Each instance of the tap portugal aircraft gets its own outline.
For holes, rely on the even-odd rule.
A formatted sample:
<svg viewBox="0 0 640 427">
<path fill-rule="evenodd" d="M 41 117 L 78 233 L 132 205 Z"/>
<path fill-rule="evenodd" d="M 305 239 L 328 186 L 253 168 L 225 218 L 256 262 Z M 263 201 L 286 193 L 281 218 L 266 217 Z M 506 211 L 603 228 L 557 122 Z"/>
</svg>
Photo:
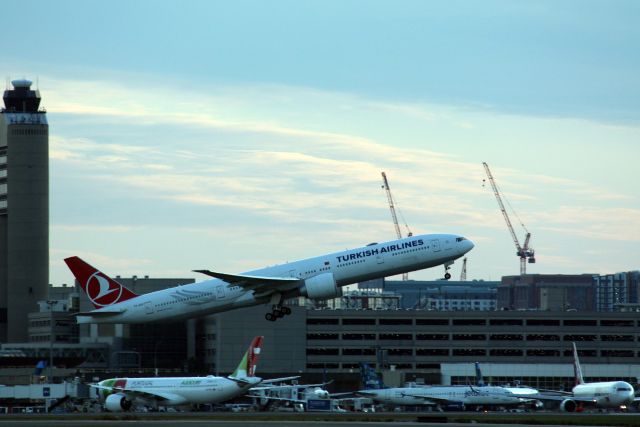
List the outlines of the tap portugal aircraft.
<svg viewBox="0 0 640 427">
<path fill-rule="evenodd" d="M 194 270 L 213 278 L 205 281 L 170 288 L 142 295 L 137 295 L 114 280 L 77 257 L 71 257 L 64 260 L 96 309 L 77 314 L 77 323 L 137 323 L 198 317 L 248 306 L 270 303 L 272 310 L 265 315 L 266 320 L 273 321 L 291 313 L 290 308 L 282 305 L 285 299 L 302 296 L 314 299 L 329 299 L 342 295 L 341 287 L 358 282 L 444 265 L 446 279 L 450 278 L 448 271 L 452 263 L 475 247 L 471 241 L 461 236 L 449 234 L 425 234 L 382 243 L 373 243 L 363 247 L 324 255 L 238 274 L 229 274 L 205 270 Z"/>
<path fill-rule="evenodd" d="M 169 406 L 204 403 L 219 403 L 247 393 L 250 389 L 263 381 L 261 378 L 254 376 L 263 340 L 263 336 L 256 336 L 252 341 L 248 349 L 234 373 L 227 377 L 208 376 L 204 377 L 161 377 L 139 378 L 112 378 L 90 385 L 98 390 L 98 394 L 106 409 L 112 412 L 126 411 L 130 409 L 134 402 L 148 403 Z M 279 381 L 283 379 L 266 380 L 265 382 Z"/>
</svg>

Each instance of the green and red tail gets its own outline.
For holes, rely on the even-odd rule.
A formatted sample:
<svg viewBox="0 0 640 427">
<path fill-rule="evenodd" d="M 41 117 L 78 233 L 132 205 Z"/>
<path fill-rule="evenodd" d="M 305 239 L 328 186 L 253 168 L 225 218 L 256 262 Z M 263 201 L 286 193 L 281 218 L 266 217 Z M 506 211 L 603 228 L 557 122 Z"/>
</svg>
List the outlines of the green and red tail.
<svg viewBox="0 0 640 427">
<path fill-rule="evenodd" d="M 234 378 L 241 378 L 254 377 L 264 338 L 263 336 L 255 336 L 238 366 L 231 376 Z"/>
</svg>

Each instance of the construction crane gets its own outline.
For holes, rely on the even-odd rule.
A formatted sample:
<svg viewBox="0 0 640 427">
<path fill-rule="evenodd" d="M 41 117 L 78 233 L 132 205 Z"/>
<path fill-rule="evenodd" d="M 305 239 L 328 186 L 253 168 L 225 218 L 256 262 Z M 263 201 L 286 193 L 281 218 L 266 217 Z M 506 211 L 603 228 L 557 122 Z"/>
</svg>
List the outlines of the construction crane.
<svg viewBox="0 0 640 427">
<path fill-rule="evenodd" d="M 398 239 L 402 238 L 401 230 L 400 229 L 398 220 L 393 199 L 391 192 L 385 172 L 381 172 L 383 183 L 382 189 L 383 187 L 386 192 L 393 221 L 396 233 Z M 404 222 L 407 229 L 407 236 L 410 237 L 414 234 L 410 230 L 405 220 Z M 404 281 L 408 280 L 408 273 L 403 273 L 402 278 Z"/>
<path fill-rule="evenodd" d="M 524 243 L 525 244 L 521 246 L 517 237 L 502 200 L 500 193 L 487 163 L 483 161 L 483 165 L 497 201 L 517 250 L 517 254 L 520 259 L 520 274 L 522 275 L 526 274 L 526 263 L 535 263 L 535 253 L 534 249 L 529 247 L 529 245 L 531 234 L 520 220 L 520 223 L 526 233 Z"/>
<path fill-rule="evenodd" d="M 460 277 L 460 281 L 466 281 L 467 279 L 467 257 L 463 258 L 463 262 Z"/>
</svg>

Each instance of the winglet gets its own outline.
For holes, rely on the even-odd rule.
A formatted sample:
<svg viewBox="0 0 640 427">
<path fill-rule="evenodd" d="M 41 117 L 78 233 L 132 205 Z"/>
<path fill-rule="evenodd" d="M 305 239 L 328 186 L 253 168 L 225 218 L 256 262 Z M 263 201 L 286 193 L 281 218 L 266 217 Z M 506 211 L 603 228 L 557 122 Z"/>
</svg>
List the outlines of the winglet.
<svg viewBox="0 0 640 427">
<path fill-rule="evenodd" d="M 574 365 L 574 369 L 575 381 L 576 385 L 585 383 L 584 382 L 581 366 L 579 361 L 577 349 L 575 343 L 576 342 L 572 342 L 573 347 Z"/>
<path fill-rule="evenodd" d="M 236 369 L 230 377 L 240 379 L 250 377 L 254 377 L 256 368 L 264 338 L 263 336 L 255 336 Z"/>
<path fill-rule="evenodd" d="M 119 283 L 100 271 L 88 264 L 75 255 L 64 260 L 91 302 L 95 308 L 102 308 L 139 296 L 123 286 Z"/>
</svg>

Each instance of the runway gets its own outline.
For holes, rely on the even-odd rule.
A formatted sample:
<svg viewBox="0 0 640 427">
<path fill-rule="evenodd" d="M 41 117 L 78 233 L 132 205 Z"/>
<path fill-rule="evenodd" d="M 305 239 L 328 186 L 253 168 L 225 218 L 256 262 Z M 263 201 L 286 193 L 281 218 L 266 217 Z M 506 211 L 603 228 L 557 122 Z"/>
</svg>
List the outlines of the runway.
<svg viewBox="0 0 640 427">
<path fill-rule="evenodd" d="M 377 413 L 373 414 L 359 413 L 229 413 L 127 414 L 92 414 L 47 415 L 43 414 L 23 415 L 0 415 L 0 426 L 49 427 L 117 427 L 121 426 L 152 427 L 178 426 L 199 427 L 273 427 L 306 426 L 341 427 L 400 426 L 432 426 L 469 427 L 471 422 L 477 427 L 498 427 L 506 425 L 537 426 L 543 425 L 551 427 L 565 425 L 614 426 L 637 426 L 638 414 L 582 414 L 534 413 L 519 414 L 497 413 L 444 413 L 440 414 L 420 413 Z"/>
</svg>

